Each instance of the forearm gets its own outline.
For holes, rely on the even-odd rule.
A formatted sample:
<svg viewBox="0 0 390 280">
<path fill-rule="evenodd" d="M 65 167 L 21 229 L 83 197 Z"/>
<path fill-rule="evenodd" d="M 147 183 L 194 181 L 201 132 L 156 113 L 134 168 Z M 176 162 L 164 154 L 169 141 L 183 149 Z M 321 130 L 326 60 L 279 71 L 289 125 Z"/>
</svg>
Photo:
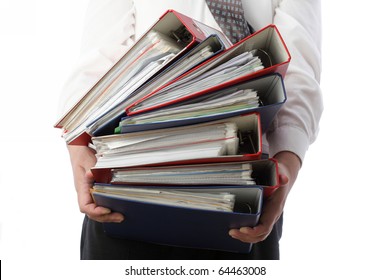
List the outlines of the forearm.
<svg viewBox="0 0 390 280">
<path fill-rule="evenodd" d="M 300 1 L 288 0 L 280 0 L 275 10 L 274 22 L 280 31 L 291 54 L 291 61 L 284 80 L 287 96 L 287 101 L 278 113 L 269 129 L 267 133 L 267 138 L 269 145 L 269 153 L 272 156 L 282 151 L 293 151 L 303 162 L 306 151 L 311 143 L 315 142 L 319 127 L 319 123 L 323 109 L 322 95 L 320 87 L 321 65 L 321 4 L 319 0 L 304 0 Z"/>
</svg>

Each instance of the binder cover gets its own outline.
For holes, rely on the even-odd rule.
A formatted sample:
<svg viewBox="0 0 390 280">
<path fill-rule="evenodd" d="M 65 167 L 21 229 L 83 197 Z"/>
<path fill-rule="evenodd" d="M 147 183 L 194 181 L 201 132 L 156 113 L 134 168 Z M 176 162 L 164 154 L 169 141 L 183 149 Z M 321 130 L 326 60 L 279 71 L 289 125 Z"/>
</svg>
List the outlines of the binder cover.
<svg viewBox="0 0 390 280">
<path fill-rule="evenodd" d="M 239 83 L 235 85 L 226 87 L 222 87 L 215 91 L 211 91 L 204 94 L 205 95 L 211 96 L 221 90 L 224 89 L 234 88 L 238 90 L 243 89 L 252 89 L 257 90 L 263 105 L 255 109 L 251 109 L 217 114 L 192 118 L 173 120 L 154 122 L 148 122 L 140 124 L 129 124 L 120 126 L 120 133 L 125 133 L 148 130 L 155 129 L 172 127 L 192 124 L 221 119 L 252 112 L 259 112 L 261 116 L 261 123 L 262 133 L 265 133 L 274 118 L 276 114 L 287 99 L 283 80 L 281 75 L 276 73 L 252 79 L 252 80 Z M 123 120 L 132 118 L 132 114 L 130 116 L 123 118 Z M 165 107 L 155 110 L 156 111 L 164 110 Z M 178 101 L 177 105 L 181 103 Z"/>
<path fill-rule="evenodd" d="M 162 107 L 168 106 L 187 99 L 204 94 L 211 91 L 219 90 L 220 88 L 230 86 L 257 77 L 272 73 L 279 73 L 283 78 L 287 70 L 291 57 L 289 52 L 276 26 L 274 25 L 269 25 L 240 41 L 225 51 L 184 74 L 173 81 L 160 87 L 143 98 L 129 105 L 126 110 L 128 116 L 151 110 L 158 109 Z M 234 57 L 247 51 L 252 51 L 257 49 L 261 49 L 271 57 L 271 66 L 269 66 L 242 77 L 234 78 L 215 86 L 196 92 L 194 92 L 183 97 L 152 106 L 148 107 L 142 107 L 142 102 L 150 98 L 165 88 L 175 84 L 176 82 L 189 76 L 206 67 L 212 69 Z"/>
<path fill-rule="evenodd" d="M 93 193 L 96 204 L 102 206 L 109 208 L 116 212 L 120 212 L 125 216 L 125 220 L 121 223 L 104 223 L 104 229 L 107 235 L 118 238 L 122 238 L 175 246 L 218 250 L 242 253 L 246 253 L 250 252 L 252 244 L 239 241 L 230 237 L 228 233 L 230 229 L 248 226 L 253 227 L 258 223 L 261 212 L 262 202 L 262 187 L 258 186 L 241 186 L 237 187 L 225 186 L 200 186 L 195 188 L 188 188 L 200 191 L 220 191 L 233 193 L 237 195 L 237 202 L 242 203 L 247 206 L 245 208 L 241 207 L 244 213 L 194 209 L 176 206 L 160 205 L 156 203 L 151 203 L 135 201 L 130 198 L 119 198 L 100 193 Z M 247 213 L 249 208 L 252 213 Z"/>
</svg>

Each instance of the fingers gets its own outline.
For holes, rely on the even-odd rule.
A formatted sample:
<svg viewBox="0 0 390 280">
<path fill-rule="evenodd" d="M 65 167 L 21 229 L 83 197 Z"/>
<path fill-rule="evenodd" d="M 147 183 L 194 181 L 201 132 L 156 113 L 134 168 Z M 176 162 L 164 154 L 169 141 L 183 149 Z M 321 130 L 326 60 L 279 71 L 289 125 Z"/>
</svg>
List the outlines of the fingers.
<svg viewBox="0 0 390 280">
<path fill-rule="evenodd" d="M 124 220 L 124 216 L 119 213 L 112 213 L 110 209 L 104 207 L 98 206 L 94 203 L 92 196 L 90 192 L 90 188 L 92 187 L 94 179 L 92 174 L 89 170 L 85 175 L 84 179 L 84 183 L 78 192 L 78 196 L 79 206 L 80 212 L 84 213 L 91 219 L 100 222 L 112 222 L 119 223 Z"/>
<path fill-rule="evenodd" d="M 243 242 L 250 243 L 255 243 L 263 241 L 268 237 L 272 230 L 272 227 L 268 227 L 263 225 L 260 225 L 253 228 L 248 227 L 244 227 L 239 229 L 233 229 L 229 231 L 229 235 L 233 238 L 237 239 Z"/>
<path fill-rule="evenodd" d="M 288 177 L 283 175 L 282 175 L 280 179 L 280 186 L 283 188 L 279 188 L 265 201 L 260 220 L 258 225 L 254 227 L 243 227 L 239 229 L 233 229 L 229 231 L 230 236 L 243 242 L 250 243 L 255 243 L 263 241 L 268 237 L 272 230 L 274 225 L 281 215 L 283 211 L 283 207 L 286 195 L 286 190 L 282 187 L 288 183 Z"/>
<path fill-rule="evenodd" d="M 229 235 L 233 238 L 237 239 L 243 242 L 251 243 L 255 243 L 263 241 L 268 237 L 272 230 L 274 225 L 280 217 L 283 209 L 278 202 L 274 203 L 271 199 L 267 205 L 264 210 L 261 216 L 260 221 L 258 225 L 254 227 L 243 227 L 239 229 L 233 229 L 229 231 Z"/>
<path fill-rule="evenodd" d="M 97 205 L 93 203 L 86 205 L 81 209 L 80 210 L 81 212 L 86 214 L 90 219 L 100 222 L 110 222 L 119 223 L 123 221 L 125 217 L 121 214 L 116 212 L 112 213 L 110 209 L 103 207 L 99 206 L 95 206 Z"/>
</svg>

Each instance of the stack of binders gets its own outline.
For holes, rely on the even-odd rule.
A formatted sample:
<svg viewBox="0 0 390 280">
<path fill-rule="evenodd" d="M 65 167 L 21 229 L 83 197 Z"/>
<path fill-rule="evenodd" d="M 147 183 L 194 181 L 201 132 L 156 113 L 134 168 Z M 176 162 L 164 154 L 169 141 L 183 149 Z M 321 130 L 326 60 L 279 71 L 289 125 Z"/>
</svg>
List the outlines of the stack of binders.
<svg viewBox="0 0 390 280">
<path fill-rule="evenodd" d="M 123 223 L 104 223 L 105 233 L 111 236 L 161 244 L 245 253 L 250 252 L 252 245 L 231 238 L 228 234 L 229 229 L 246 226 L 253 227 L 259 222 L 263 198 L 271 194 L 278 185 L 278 163 L 262 153 L 262 138 L 277 112 L 286 100 L 283 78 L 290 60 L 290 55 L 276 27 L 272 24 L 233 45 L 222 33 L 177 12 L 169 9 L 128 51 L 54 126 L 64 129 L 64 137 L 68 144 L 88 144 L 96 149 L 97 163 L 92 170 L 95 180 L 91 193 L 97 205 L 103 206 L 126 215 Z"/>
</svg>

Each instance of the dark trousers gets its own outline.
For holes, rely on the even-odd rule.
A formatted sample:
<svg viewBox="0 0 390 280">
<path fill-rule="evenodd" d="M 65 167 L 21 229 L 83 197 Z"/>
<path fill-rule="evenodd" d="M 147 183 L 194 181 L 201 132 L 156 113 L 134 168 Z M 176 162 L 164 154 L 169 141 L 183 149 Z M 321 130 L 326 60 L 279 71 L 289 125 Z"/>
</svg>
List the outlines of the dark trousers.
<svg viewBox="0 0 390 280">
<path fill-rule="evenodd" d="M 279 260 L 279 241 L 282 235 L 283 215 L 279 220 L 275 225 L 271 233 L 265 241 L 254 244 L 251 252 L 247 254 L 243 254 L 209 250 L 185 248 L 161 245 L 136 241 L 113 238 L 105 235 L 102 224 L 85 217 L 83 224 L 81 240 L 81 259 L 86 260 L 179 260 L 238 260 L 245 259 L 268 260 Z"/>
</svg>

